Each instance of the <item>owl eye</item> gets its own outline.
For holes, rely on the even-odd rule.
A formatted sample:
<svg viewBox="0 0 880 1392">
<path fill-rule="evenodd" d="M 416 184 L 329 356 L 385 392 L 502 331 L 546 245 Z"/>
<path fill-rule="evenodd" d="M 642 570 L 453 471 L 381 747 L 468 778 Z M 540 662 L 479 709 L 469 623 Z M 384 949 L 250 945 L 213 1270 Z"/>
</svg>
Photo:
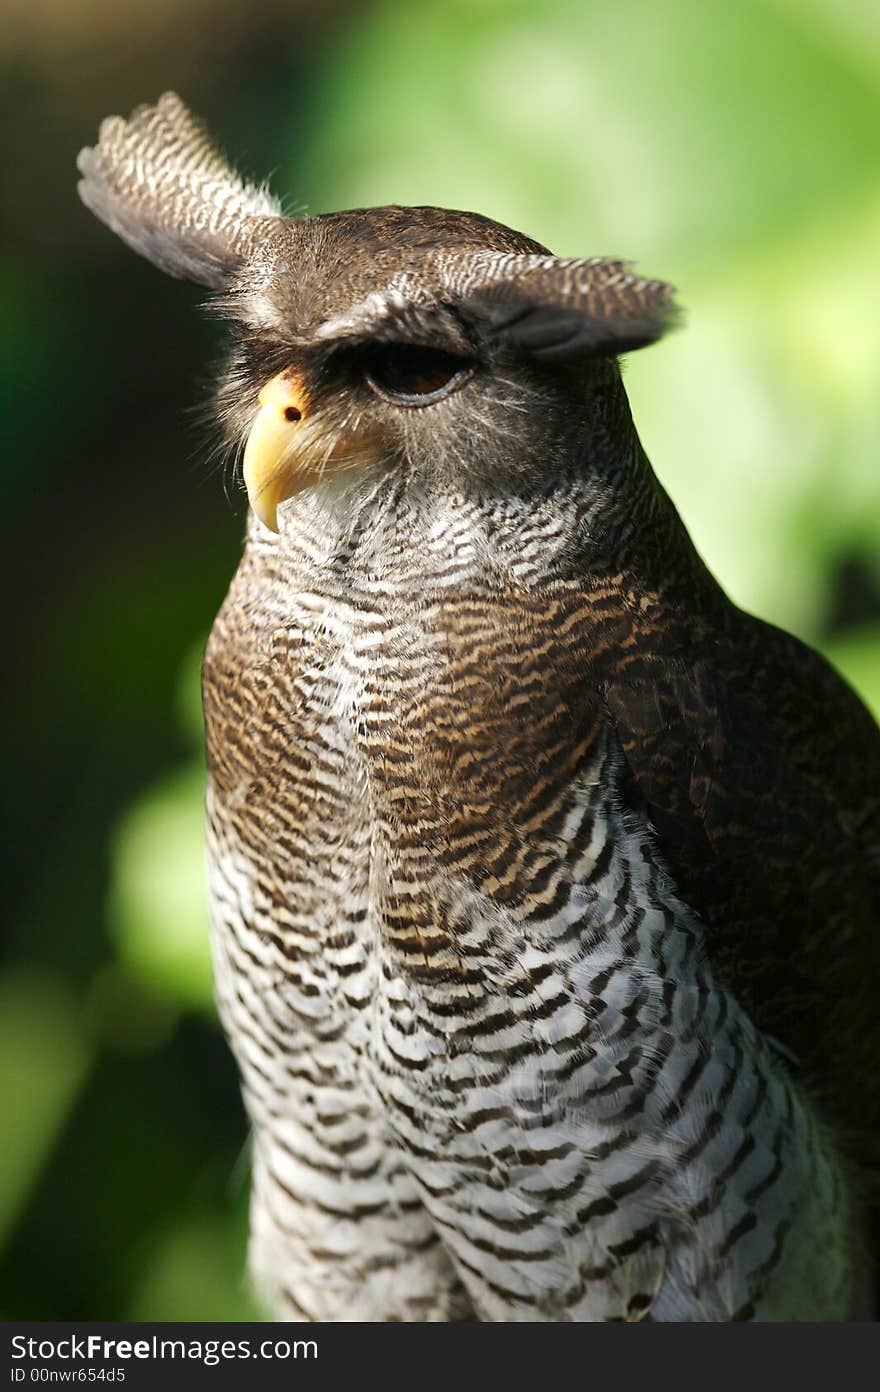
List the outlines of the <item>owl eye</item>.
<svg viewBox="0 0 880 1392">
<path fill-rule="evenodd" d="M 443 398 L 460 386 L 472 375 L 475 366 L 463 358 L 438 350 L 403 344 L 388 344 L 379 346 L 372 351 L 365 366 L 364 377 L 367 384 L 377 395 L 393 403 L 414 406 L 426 405 Z"/>
</svg>

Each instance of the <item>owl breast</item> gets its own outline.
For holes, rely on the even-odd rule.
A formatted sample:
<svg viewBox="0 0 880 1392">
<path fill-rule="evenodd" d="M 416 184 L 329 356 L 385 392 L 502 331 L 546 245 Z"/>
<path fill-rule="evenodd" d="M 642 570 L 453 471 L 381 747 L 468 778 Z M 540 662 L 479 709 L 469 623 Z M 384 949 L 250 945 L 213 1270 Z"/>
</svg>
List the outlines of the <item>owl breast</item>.
<svg viewBox="0 0 880 1392">
<path fill-rule="evenodd" d="M 255 1137 L 250 1266 L 270 1305 L 282 1315 L 306 1318 L 596 1320 L 844 1317 L 851 1297 L 847 1197 L 836 1156 L 775 1052 L 711 974 L 699 921 L 679 899 L 643 816 L 628 804 L 621 750 L 587 677 L 596 606 L 579 595 L 465 586 L 353 588 L 306 568 L 290 573 L 250 550 L 215 627 L 206 659 L 211 885 L 218 1006 L 238 1061 Z M 819 1241 L 829 1258 L 818 1282 L 810 1258 Z"/>
</svg>

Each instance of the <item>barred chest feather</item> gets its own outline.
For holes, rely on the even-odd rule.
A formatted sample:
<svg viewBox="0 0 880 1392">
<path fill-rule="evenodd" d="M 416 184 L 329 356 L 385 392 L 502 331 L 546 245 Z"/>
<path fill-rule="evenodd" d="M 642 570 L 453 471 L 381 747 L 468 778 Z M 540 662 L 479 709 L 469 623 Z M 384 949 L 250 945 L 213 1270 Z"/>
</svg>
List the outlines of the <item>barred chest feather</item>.
<svg viewBox="0 0 880 1392">
<path fill-rule="evenodd" d="M 417 513 L 400 506 L 370 514 L 370 529 L 335 529 L 332 505 L 311 494 L 289 511 L 280 540 L 252 531 L 245 558 L 212 634 L 204 673 L 210 773 L 208 810 L 217 993 L 254 1129 L 251 1266 L 258 1285 L 279 1315 L 319 1319 L 666 1320 L 846 1318 L 854 1306 L 850 1196 L 835 1149 L 783 1059 L 712 975 L 700 920 L 679 897 L 646 817 L 631 800 L 617 735 L 585 674 L 605 596 L 560 578 L 547 585 L 548 561 L 565 550 L 556 508 L 518 520 L 451 497 Z"/>
</svg>

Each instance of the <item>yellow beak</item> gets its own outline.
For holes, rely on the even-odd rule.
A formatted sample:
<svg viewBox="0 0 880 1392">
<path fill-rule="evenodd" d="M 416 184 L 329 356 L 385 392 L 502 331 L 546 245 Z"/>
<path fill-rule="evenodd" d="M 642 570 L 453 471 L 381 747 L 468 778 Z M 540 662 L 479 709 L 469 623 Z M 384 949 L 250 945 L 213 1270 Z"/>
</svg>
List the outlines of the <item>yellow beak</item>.
<svg viewBox="0 0 880 1392">
<path fill-rule="evenodd" d="M 272 531 L 278 532 L 277 511 L 279 504 L 308 486 L 313 480 L 312 474 L 298 455 L 298 432 L 307 415 L 308 399 L 303 379 L 295 369 L 288 368 L 269 381 L 259 394 L 260 408 L 252 425 L 245 447 L 243 472 L 250 504 L 259 519 Z"/>
</svg>

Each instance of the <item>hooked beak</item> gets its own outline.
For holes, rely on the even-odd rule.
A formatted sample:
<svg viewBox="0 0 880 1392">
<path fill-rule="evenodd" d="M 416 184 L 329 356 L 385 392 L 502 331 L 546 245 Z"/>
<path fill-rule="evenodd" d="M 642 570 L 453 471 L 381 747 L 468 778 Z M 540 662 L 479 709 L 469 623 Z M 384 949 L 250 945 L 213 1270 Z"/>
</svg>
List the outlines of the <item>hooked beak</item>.
<svg viewBox="0 0 880 1392">
<path fill-rule="evenodd" d="M 287 368 L 267 383 L 259 394 L 260 407 L 248 436 L 245 449 L 243 471 L 250 504 L 259 519 L 272 531 L 278 532 L 277 509 L 281 503 L 314 482 L 314 473 L 308 468 L 305 452 L 298 451 L 299 433 L 308 413 L 309 403 L 303 379 L 295 369 Z"/>
</svg>

